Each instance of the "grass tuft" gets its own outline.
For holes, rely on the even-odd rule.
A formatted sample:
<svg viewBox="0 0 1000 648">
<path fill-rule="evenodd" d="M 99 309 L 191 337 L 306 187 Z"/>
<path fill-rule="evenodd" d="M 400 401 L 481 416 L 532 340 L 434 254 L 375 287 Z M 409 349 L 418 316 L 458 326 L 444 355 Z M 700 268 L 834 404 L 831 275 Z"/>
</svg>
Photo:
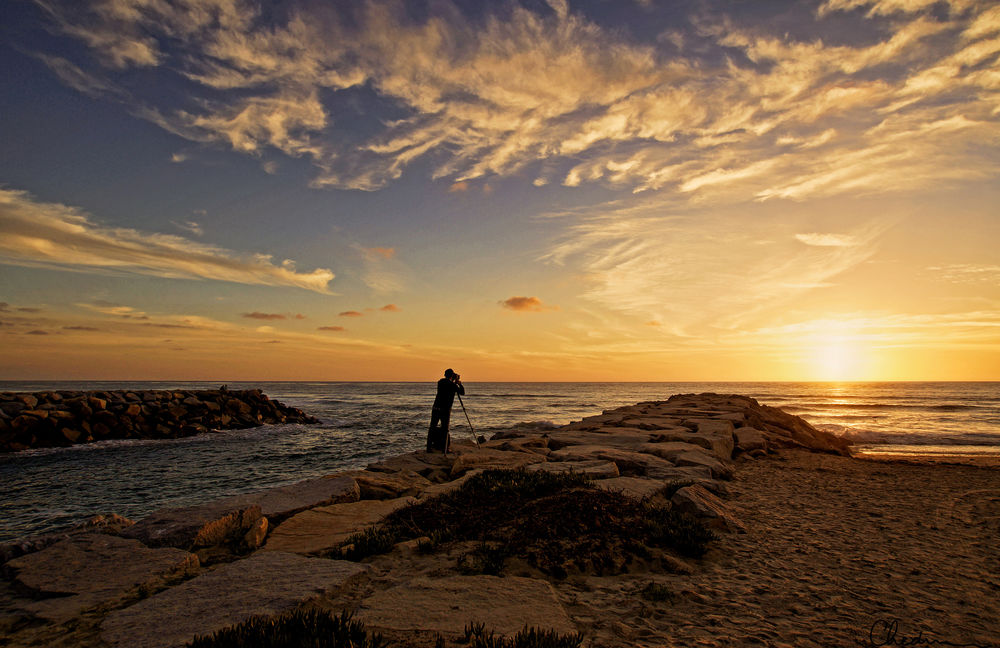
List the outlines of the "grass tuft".
<svg viewBox="0 0 1000 648">
<path fill-rule="evenodd" d="M 551 630 L 543 630 L 533 627 L 525 627 L 512 637 L 497 636 L 494 631 L 486 632 L 484 623 L 474 623 L 465 628 L 465 643 L 469 644 L 470 648 L 577 648 L 582 644 L 583 636 L 577 633 L 563 635 Z"/>
<path fill-rule="evenodd" d="M 666 586 L 655 582 L 650 582 L 639 591 L 640 596 L 647 601 L 656 602 L 668 602 L 674 600 L 675 596 L 673 592 Z"/>
<path fill-rule="evenodd" d="M 389 645 L 378 633 L 369 633 L 361 622 L 353 620 L 351 614 L 345 611 L 338 616 L 332 616 L 325 612 L 313 610 L 309 611 L 297 611 L 276 617 L 258 616 L 252 617 L 241 623 L 221 630 L 210 636 L 198 636 L 186 648 L 385 648 Z"/>
</svg>

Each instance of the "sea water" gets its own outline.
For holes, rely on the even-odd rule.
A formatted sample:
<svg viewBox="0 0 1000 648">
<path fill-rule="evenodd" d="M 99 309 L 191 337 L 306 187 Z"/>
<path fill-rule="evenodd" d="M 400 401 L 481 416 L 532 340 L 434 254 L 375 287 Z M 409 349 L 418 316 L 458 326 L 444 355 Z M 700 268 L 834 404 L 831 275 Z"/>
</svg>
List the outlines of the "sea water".
<svg viewBox="0 0 1000 648">
<path fill-rule="evenodd" d="M 193 505 L 221 497 L 273 487 L 368 464 L 379 459 L 424 448 L 435 382 L 421 383 L 296 382 L 229 384 L 230 389 L 260 388 L 271 397 L 306 411 L 322 421 L 319 425 L 272 425 L 246 430 L 220 432 L 173 440 L 121 440 L 0 455 L 0 542 L 70 526 L 98 513 L 117 513 L 136 520 L 160 508 Z M 541 431 L 609 409 L 642 401 L 664 400 L 672 394 L 710 392 L 744 394 L 802 417 L 819 428 L 848 437 L 861 449 L 942 454 L 1000 453 L 1000 383 L 467 383 L 464 410 L 457 400 L 452 413 L 451 437 L 460 439 L 518 427 Z M 152 389 L 217 389 L 216 383 L 0 382 L 1 391 Z"/>
</svg>

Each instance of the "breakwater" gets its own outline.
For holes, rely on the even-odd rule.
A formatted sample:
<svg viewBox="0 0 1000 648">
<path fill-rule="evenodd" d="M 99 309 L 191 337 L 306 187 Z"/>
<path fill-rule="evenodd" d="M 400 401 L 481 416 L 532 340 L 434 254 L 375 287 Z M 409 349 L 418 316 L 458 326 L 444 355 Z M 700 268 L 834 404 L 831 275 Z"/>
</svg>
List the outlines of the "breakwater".
<svg viewBox="0 0 1000 648">
<path fill-rule="evenodd" d="M 259 389 L 234 391 L 223 387 L 214 390 L 56 391 L 24 393 L 0 392 L 0 452 L 12 452 L 31 448 L 56 447 L 112 439 L 169 439 L 221 430 L 256 427 L 265 424 L 290 423 L 318 423 L 316 419 L 295 408 L 271 399 Z"/>
</svg>

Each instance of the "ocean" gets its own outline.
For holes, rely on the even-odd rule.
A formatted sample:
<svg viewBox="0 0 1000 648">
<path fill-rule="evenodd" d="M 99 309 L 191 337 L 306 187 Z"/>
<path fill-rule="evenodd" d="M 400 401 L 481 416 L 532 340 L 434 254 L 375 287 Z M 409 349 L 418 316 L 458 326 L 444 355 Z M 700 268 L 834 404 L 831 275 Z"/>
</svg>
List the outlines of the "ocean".
<svg viewBox="0 0 1000 648">
<path fill-rule="evenodd" d="M 272 397 L 321 419 L 320 425 L 278 425 L 171 440 L 141 441 L 123 440 L 0 455 L 0 543 L 77 524 L 98 513 L 117 513 L 136 520 L 160 508 L 192 505 L 225 496 L 254 491 L 365 465 L 382 458 L 423 448 L 436 384 L 422 383 L 290 382 L 229 383 L 230 389 L 259 388 Z M 802 417 L 817 427 L 852 439 L 859 448 L 903 454 L 916 452 L 949 455 L 1000 453 L 1000 382 L 981 383 L 467 383 L 464 401 L 469 420 L 456 400 L 451 429 L 453 439 L 472 438 L 469 422 L 477 434 L 487 435 L 510 428 L 546 429 L 637 401 L 666 400 L 672 394 L 707 392 L 743 394 Z M 219 384 L 170 382 L 0 382 L 0 391 L 151 389 L 209 389 Z"/>
</svg>

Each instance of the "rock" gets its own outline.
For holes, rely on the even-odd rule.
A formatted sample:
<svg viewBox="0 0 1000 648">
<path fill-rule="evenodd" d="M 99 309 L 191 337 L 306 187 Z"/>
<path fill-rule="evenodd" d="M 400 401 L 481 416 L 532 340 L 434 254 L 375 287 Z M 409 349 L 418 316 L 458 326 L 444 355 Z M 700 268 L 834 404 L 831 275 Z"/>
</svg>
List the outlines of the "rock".
<svg viewBox="0 0 1000 648">
<path fill-rule="evenodd" d="M 106 602 L 112 601 L 138 587 L 147 587 L 196 571 L 199 565 L 197 557 L 188 552 L 172 548 L 148 549 L 141 542 L 98 533 L 91 533 L 73 537 L 56 543 L 42 550 L 10 561 L 5 565 L 18 584 L 42 595 L 56 596 L 24 604 L 25 609 L 37 616 L 56 621 L 63 621 L 75 616 L 85 609 Z"/>
<path fill-rule="evenodd" d="M 452 481 L 435 484 L 422 491 L 418 496 L 418 499 L 423 500 L 450 492 L 458 488 L 468 480 L 476 475 L 481 474 L 483 470 L 473 470 L 466 473 L 461 477 Z"/>
<path fill-rule="evenodd" d="M 210 635 L 221 629 L 241 622 L 254 615 L 275 615 L 290 611 L 304 602 L 330 591 L 339 589 L 366 570 L 366 566 L 349 562 L 304 557 L 280 552 L 264 552 L 220 567 L 123 609 L 110 613 L 101 625 L 101 639 L 117 648 L 181 648 L 198 636 Z"/>
<path fill-rule="evenodd" d="M 623 476 L 643 476 L 658 479 L 660 474 L 665 474 L 674 468 L 674 464 L 667 460 L 651 454 L 600 446 L 570 446 L 554 452 L 550 455 L 553 461 L 588 461 L 597 460 L 614 462 Z"/>
<path fill-rule="evenodd" d="M 31 409 L 35 408 L 38 404 L 38 399 L 34 395 L 28 394 L 17 394 L 15 396 L 16 400 L 22 403 L 27 409 Z"/>
<path fill-rule="evenodd" d="M 531 578 L 480 576 L 456 576 L 432 579 L 418 578 L 402 585 L 378 592 L 361 602 L 355 617 L 372 628 L 392 631 L 440 633 L 451 636 L 461 635 L 468 623 L 484 623 L 486 628 L 503 635 L 513 635 L 527 625 L 572 634 L 576 629 L 548 582 Z"/>
<path fill-rule="evenodd" d="M 348 474 L 357 482 L 361 499 L 394 499 L 406 496 L 415 496 L 433 483 L 415 472 L 403 470 L 395 473 L 381 473 L 373 471 L 356 471 Z"/>
<path fill-rule="evenodd" d="M 732 431 L 724 432 L 692 432 L 684 429 L 655 434 L 650 440 L 655 443 L 679 442 L 697 445 L 711 452 L 719 459 L 727 461 L 732 458 L 734 444 Z"/>
<path fill-rule="evenodd" d="M 409 472 L 419 474 L 433 482 L 438 483 L 451 480 L 449 472 L 454 462 L 454 456 L 435 452 L 430 453 L 419 451 L 385 459 L 367 466 L 365 470 L 386 473 Z"/>
<path fill-rule="evenodd" d="M 664 481 L 657 479 L 652 479 L 637 477 L 618 477 L 610 479 L 604 479 L 593 483 L 596 487 L 607 491 L 618 492 L 635 499 L 643 499 L 652 495 L 665 487 Z"/>
<path fill-rule="evenodd" d="M 698 518 L 705 520 L 710 527 L 725 531 L 742 533 L 746 531 L 744 526 L 720 499 L 700 485 L 692 485 L 680 489 L 672 496 L 671 501 L 677 510 L 689 513 Z"/>
<path fill-rule="evenodd" d="M 417 501 L 415 498 L 405 497 L 391 500 L 366 500 L 320 507 L 301 512 L 282 523 L 272 531 L 264 547 L 266 551 L 292 552 L 302 554 L 314 554 L 337 546 L 353 534 L 368 528 L 395 510 Z"/>
<path fill-rule="evenodd" d="M 332 475 L 302 481 L 292 484 L 218 500 L 211 504 L 218 509 L 245 509 L 255 505 L 260 507 L 262 515 L 268 518 L 271 523 L 276 523 L 294 514 L 317 506 L 357 501 L 361 495 L 356 479 L 346 475 Z"/>
<path fill-rule="evenodd" d="M 532 464 L 546 462 L 546 457 L 538 454 L 519 452 L 507 452 L 485 448 L 480 449 L 470 448 L 461 450 L 458 457 L 451 466 L 450 473 L 451 477 L 458 477 L 472 469 L 513 469 L 522 468 Z"/>
<path fill-rule="evenodd" d="M 723 464 L 717 457 L 707 452 L 705 448 L 694 444 L 679 442 L 665 442 L 661 443 L 653 443 L 643 446 L 642 450 L 649 453 L 668 460 L 677 466 L 705 466 L 711 470 L 713 477 L 727 479 L 732 477 L 732 469 L 727 464 Z"/>
<path fill-rule="evenodd" d="M 217 501 L 205 505 L 161 510 L 145 518 L 121 532 L 123 537 L 136 539 L 151 547 L 171 546 L 188 550 L 230 544 L 239 544 L 246 534 L 262 516 L 261 507 L 257 504 L 233 507 Z"/>
<path fill-rule="evenodd" d="M 597 459 L 588 461 L 569 461 L 551 462 L 529 466 L 527 471 L 562 472 L 572 472 L 585 475 L 591 479 L 602 480 L 619 477 L 620 473 L 616 463 Z"/>
<path fill-rule="evenodd" d="M 553 432 L 549 439 L 549 448 L 553 451 L 576 445 L 593 445 L 618 448 L 625 450 L 634 450 L 650 441 L 650 433 L 636 428 L 624 428 L 602 427 L 589 430 L 561 430 Z"/>
<path fill-rule="evenodd" d="M 736 445 L 742 452 L 750 452 L 754 450 L 766 450 L 766 440 L 763 432 L 754 428 L 748 427 L 739 427 L 734 433 L 736 440 Z"/>
<path fill-rule="evenodd" d="M 262 517 L 254 523 L 250 529 L 244 536 L 244 545 L 250 549 L 256 549 L 262 546 L 266 537 L 269 524 L 267 517 Z"/>
</svg>

